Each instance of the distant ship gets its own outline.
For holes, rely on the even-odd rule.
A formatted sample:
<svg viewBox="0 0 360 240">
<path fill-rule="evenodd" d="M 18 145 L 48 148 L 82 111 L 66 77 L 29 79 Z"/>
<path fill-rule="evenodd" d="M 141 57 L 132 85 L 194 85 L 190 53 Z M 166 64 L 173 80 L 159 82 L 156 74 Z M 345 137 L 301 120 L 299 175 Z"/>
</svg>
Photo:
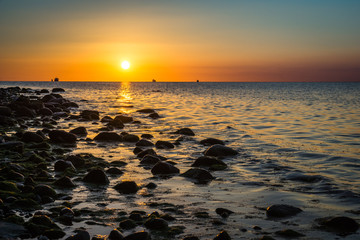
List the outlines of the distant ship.
<svg viewBox="0 0 360 240">
<path fill-rule="evenodd" d="M 154 80 L 153 78 L 152 82 L 156 82 L 155 78 Z"/>
<path fill-rule="evenodd" d="M 55 82 L 53 81 L 58 82 L 59 80 L 59 78 L 58 78 L 51 79 L 51 82 Z"/>
<path fill-rule="evenodd" d="M 198 82 L 199 82 L 199 80 L 195 81 Z"/>
</svg>

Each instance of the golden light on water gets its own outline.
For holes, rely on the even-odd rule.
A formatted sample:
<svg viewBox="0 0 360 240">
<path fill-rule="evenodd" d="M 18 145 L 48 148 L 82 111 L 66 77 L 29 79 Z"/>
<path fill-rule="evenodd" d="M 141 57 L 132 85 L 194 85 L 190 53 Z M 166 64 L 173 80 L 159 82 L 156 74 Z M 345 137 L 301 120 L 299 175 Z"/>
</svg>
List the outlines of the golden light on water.
<svg viewBox="0 0 360 240">
<path fill-rule="evenodd" d="M 126 61 L 122 61 L 121 63 L 121 67 L 125 70 L 129 69 L 130 67 L 130 63 L 129 62 L 125 60 Z"/>
</svg>

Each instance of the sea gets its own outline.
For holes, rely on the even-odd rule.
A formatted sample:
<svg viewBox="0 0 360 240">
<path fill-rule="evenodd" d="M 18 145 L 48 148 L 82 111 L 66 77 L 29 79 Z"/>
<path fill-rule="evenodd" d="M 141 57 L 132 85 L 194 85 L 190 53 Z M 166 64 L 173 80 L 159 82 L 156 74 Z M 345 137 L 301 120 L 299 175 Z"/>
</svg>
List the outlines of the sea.
<svg viewBox="0 0 360 240">
<path fill-rule="evenodd" d="M 195 136 L 185 138 L 175 149 L 167 150 L 161 149 L 155 151 L 173 162 L 183 172 L 190 169 L 193 161 L 204 153 L 207 147 L 199 144 L 200 140 L 211 137 L 223 140 L 227 146 L 239 151 L 239 155 L 222 159 L 228 166 L 227 170 L 211 172 L 216 179 L 207 184 L 197 184 L 179 176 L 163 179 L 153 177 L 149 169 L 139 166 L 139 161 L 133 153 L 134 145 L 124 143 L 118 144 L 98 144 L 80 140 L 73 153 L 88 152 L 107 161 L 120 160 L 128 162 L 125 173 L 119 178 L 111 179 L 110 187 L 101 191 L 94 191 L 82 185 L 73 191 L 73 200 L 80 202 L 75 208 L 109 209 L 130 209 L 143 210 L 149 213 L 161 207 L 177 206 L 178 212 L 172 212 L 177 219 L 176 223 L 186 227 L 182 236 L 195 233 L 202 239 L 208 239 L 222 229 L 227 230 L 234 239 L 246 239 L 262 236 L 266 232 L 290 228 L 305 234 L 310 239 L 336 239 L 336 235 L 320 230 L 316 226 L 316 219 L 331 216 L 348 216 L 360 222 L 360 82 L 278 82 L 274 83 L 212 82 L 0 82 L 0 87 L 20 86 L 26 88 L 38 89 L 60 87 L 64 89 L 63 97 L 79 104 L 74 114 L 86 109 L 100 111 L 100 117 L 127 114 L 142 123 L 129 124 L 122 130 L 139 136 L 144 133 L 153 134 L 154 141 L 161 140 L 175 141 L 179 136 L 172 132 L 187 126 L 195 132 Z M 301 208 L 304 212 L 284 222 L 266 219 L 264 208 L 278 203 L 294 205 Z M 141 185 L 152 181 L 159 186 L 153 191 L 143 189 L 134 196 L 122 196 L 110 188 L 121 180 L 134 180 Z M 58 126 L 68 130 L 82 125 L 88 129 L 88 138 L 96 137 L 102 124 L 98 122 L 71 122 L 61 119 Z M 221 225 L 213 224 L 218 217 L 214 210 L 220 206 L 235 212 Z M 113 226 L 109 217 L 108 226 L 89 225 L 90 232 L 104 234 Z M 144 108 L 154 109 L 162 118 L 154 119 L 135 111 Z M 209 212 L 209 219 L 199 219 L 193 216 L 195 212 Z M 341 238 L 347 239 L 360 239 L 358 232 Z M 260 226 L 262 230 L 256 230 L 255 226 Z"/>
</svg>

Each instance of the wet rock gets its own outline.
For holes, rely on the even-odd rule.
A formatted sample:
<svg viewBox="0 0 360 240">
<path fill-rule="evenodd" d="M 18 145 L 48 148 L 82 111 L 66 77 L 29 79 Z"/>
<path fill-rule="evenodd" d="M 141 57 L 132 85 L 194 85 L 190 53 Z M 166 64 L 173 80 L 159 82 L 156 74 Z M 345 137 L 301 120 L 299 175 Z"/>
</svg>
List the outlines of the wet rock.
<svg viewBox="0 0 360 240">
<path fill-rule="evenodd" d="M 74 217 L 75 214 L 74 213 L 70 208 L 66 207 L 64 207 L 64 208 L 60 210 L 60 221 L 65 225 L 72 225 L 72 221 Z"/>
<path fill-rule="evenodd" d="M 76 186 L 72 180 L 70 178 L 66 176 L 62 177 L 55 181 L 53 184 L 58 187 L 67 188 L 71 188 L 76 187 Z"/>
<path fill-rule="evenodd" d="M 66 158 L 66 161 L 70 161 L 73 165 L 76 168 L 80 168 L 84 166 L 85 165 L 85 161 L 82 157 L 75 155 L 71 155 Z"/>
<path fill-rule="evenodd" d="M 129 123 L 133 121 L 133 118 L 128 116 L 123 115 L 120 115 L 116 116 L 114 120 L 119 120 L 123 123 Z"/>
<path fill-rule="evenodd" d="M 222 231 L 213 239 L 216 240 L 231 240 L 231 238 L 227 232 L 226 231 Z"/>
<path fill-rule="evenodd" d="M 54 170 L 58 172 L 62 172 L 69 168 L 69 169 L 74 170 L 76 170 L 72 163 L 69 161 L 59 160 L 55 162 L 54 166 Z"/>
<path fill-rule="evenodd" d="M 80 117 L 86 120 L 90 120 L 88 121 L 95 120 L 99 120 L 99 112 L 94 110 L 84 110 L 80 113 Z"/>
<path fill-rule="evenodd" d="M 222 161 L 216 158 L 212 157 L 204 156 L 202 156 L 195 160 L 195 162 L 190 166 L 194 167 L 198 167 L 202 166 L 206 167 L 210 167 L 214 165 L 217 165 L 226 167 L 227 165 Z"/>
<path fill-rule="evenodd" d="M 49 137 L 51 141 L 51 142 L 55 143 L 59 143 L 72 144 L 76 143 L 77 138 L 76 135 L 67 132 L 63 130 L 53 130 L 49 132 Z"/>
<path fill-rule="evenodd" d="M 139 109 L 141 110 L 137 110 L 136 112 L 143 113 L 153 113 L 156 111 L 152 109 Z"/>
<path fill-rule="evenodd" d="M 118 142 L 122 141 L 122 136 L 121 136 L 118 134 L 114 132 L 102 132 L 98 134 L 94 139 L 95 141 L 99 141 L 114 142 Z"/>
<path fill-rule="evenodd" d="M 128 142 L 138 142 L 140 138 L 138 136 L 131 134 L 127 134 L 123 136 L 123 141 Z"/>
<path fill-rule="evenodd" d="M 266 213 L 268 217 L 273 217 L 277 218 L 288 217 L 293 216 L 303 211 L 301 209 L 290 205 L 282 204 L 276 204 L 267 208 L 267 209 Z"/>
<path fill-rule="evenodd" d="M 215 212 L 221 216 L 221 217 L 226 218 L 231 214 L 235 212 L 232 211 L 224 208 L 218 208 L 214 211 L 217 211 Z"/>
<path fill-rule="evenodd" d="M 160 218 L 149 218 L 144 224 L 146 228 L 153 230 L 159 230 L 166 229 L 168 226 L 168 224 L 164 219 Z"/>
<path fill-rule="evenodd" d="M 22 141 L 26 142 L 27 143 L 32 142 L 36 143 L 40 143 L 43 142 L 44 138 L 38 134 L 33 132 L 25 132 L 22 137 Z"/>
<path fill-rule="evenodd" d="M 90 240 L 90 235 L 87 231 L 83 230 L 77 230 L 77 233 L 76 234 L 71 236 L 65 239 L 68 240 Z"/>
<path fill-rule="evenodd" d="M 153 119 L 157 119 L 160 118 L 160 115 L 157 113 L 156 112 L 149 114 L 148 118 L 149 117 Z"/>
<path fill-rule="evenodd" d="M 221 140 L 213 138 L 207 138 L 202 140 L 201 139 L 200 143 L 206 146 L 209 146 L 217 144 L 224 145 L 226 144 Z"/>
<path fill-rule="evenodd" d="M 166 174 L 178 174 L 180 172 L 178 168 L 177 168 L 171 164 L 163 161 L 159 161 L 159 162 L 155 164 L 151 171 L 153 175 Z"/>
<path fill-rule="evenodd" d="M 108 122 L 108 123 L 112 121 L 114 121 L 112 120 L 114 119 L 109 116 L 104 116 L 101 120 L 101 122 Z"/>
<path fill-rule="evenodd" d="M 103 170 L 99 169 L 92 169 L 94 170 L 89 170 L 91 171 L 87 173 L 83 179 L 84 182 L 101 185 L 105 185 L 109 183 L 109 180 L 107 176 Z"/>
<path fill-rule="evenodd" d="M 157 186 L 155 183 L 151 182 L 146 185 L 145 186 L 146 188 L 151 189 L 155 189 Z"/>
<path fill-rule="evenodd" d="M 136 147 L 135 147 L 133 151 L 134 154 L 136 155 L 144 150 L 140 149 L 142 148 Z"/>
<path fill-rule="evenodd" d="M 1 191 L 12 192 L 16 193 L 20 192 L 20 191 L 15 183 L 11 181 L 0 181 L 0 189 Z"/>
<path fill-rule="evenodd" d="M 45 107 L 40 109 L 39 108 L 38 113 L 42 116 L 52 116 L 53 114 L 53 110 L 52 112 L 49 108 Z"/>
<path fill-rule="evenodd" d="M 139 140 L 136 144 L 136 146 L 150 146 L 150 147 L 155 145 L 151 142 L 147 140 L 143 139 Z"/>
<path fill-rule="evenodd" d="M 333 217 L 318 219 L 317 220 L 319 223 L 321 228 L 325 230 L 345 235 L 356 232 L 359 228 L 359 224 L 353 219 L 348 217 L 342 216 L 338 217 Z"/>
<path fill-rule="evenodd" d="M 114 190 L 115 189 L 119 192 L 125 194 L 131 194 L 135 193 L 139 190 L 139 186 L 133 181 L 123 181 L 114 186 Z"/>
<path fill-rule="evenodd" d="M 4 106 L 0 106 L 0 115 L 5 116 L 11 116 L 12 112 L 12 110 L 8 107 Z"/>
<path fill-rule="evenodd" d="M 150 139 L 154 138 L 154 136 L 150 134 L 143 134 L 142 133 L 141 138 Z"/>
<path fill-rule="evenodd" d="M 237 151 L 229 147 L 218 144 L 215 144 L 210 147 L 205 151 L 205 155 L 208 156 L 220 157 L 229 156 L 237 155 L 238 153 Z"/>
<path fill-rule="evenodd" d="M 167 141 L 162 141 L 160 140 L 155 143 L 156 148 L 163 149 L 170 149 L 176 147 L 173 144 Z"/>
<path fill-rule="evenodd" d="M 118 129 L 120 129 L 124 128 L 124 126 L 123 122 L 119 119 L 115 119 L 113 120 L 108 123 L 108 125 Z"/>
<path fill-rule="evenodd" d="M 112 167 L 108 169 L 107 168 L 106 173 L 114 175 L 122 175 L 123 173 L 123 171 L 118 168 L 114 167 Z"/>
<path fill-rule="evenodd" d="M 183 240 L 200 240 L 198 237 L 194 236 L 187 236 L 182 239 Z"/>
<path fill-rule="evenodd" d="M 180 134 L 190 136 L 195 136 L 195 133 L 189 128 L 182 128 L 180 129 L 176 131 L 175 130 L 175 134 Z"/>
<path fill-rule="evenodd" d="M 36 117 L 36 115 L 35 111 L 27 107 L 23 106 L 18 106 L 15 110 L 16 115 L 19 117 L 27 117 L 32 118 Z"/>
<path fill-rule="evenodd" d="M 108 239 L 113 240 L 123 240 L 124 238 L 124 237 L 121 232 L 115 229 L 111 231 L 108 237 Z"/>
<path fill-rule="evenodd" d="M 146 155 L 141 159 L 140 164 L 149 165 L 154 165 L 161 160 L 160 159 L 160 158 L 156 156 L 151 155 L 147 154 L 149 155 Z"/>
<path fill-rule="evenodd" d="M 58 92 L 64 92 L 66 91 L 62 88 L 53 88 L 52 91 L 53 93 Z"/>
<path fill-rule="evenodd" d="M 187 170 L 185 173 L 181 174 L 181 176 L 196 180 L 197 182 L 202 183 L 206 183 L 214 179 L 214 178 L 211 174 L 211 173 L 204 169 L 198 168 L 194 168 Z"/>
<path fill-rule="evenodd" d="M 132 229 L 136 227 L 138 225 L 135 223 L 136 222 L 130 219 L 126 219 L 124 220 L 119 223 L 119 227 L 126 230 Z"/>
<path fill-rule="evenodd" d="M 283 237 L 292 238 L 302 237 L 305 236 L 305 235 L 290 229 L 284 229 L 286 230 L 276 231 L 275 234 L 276 234 Z"/>
<path fill-rule="evenodd" d="M 23 153 L 24 149 L 24 143 L 19 141 L 7 141 L 9 142 L 0 143 L 0 149 L 4 149 L 20 153 Z"/>
<path fill-rule="evenodd" d="M 34 215 L 29 221 L 25 223 L 25 227 L 29 230 L 32 235 L 35 236 L 44 235 L 51 239 L 55 239 L 63 237 L 66 234 L 60 230 L 60 229 L 48 216 L 44 215 Z"/>
<path fill-rule="evenodd" d="M 88 134 L 86 128 L 84 127 L 78 127 L 76 128 L 71 130 L 70 133 L 72 133 L 78 135 L 86 135 Z"/>
<path fill-rule="evenodd" d="M 152 155 L 156 156 L 157 155 L 155 151 L 152 149 L 146 149 L 148 150 L 144 150 L 138 153 L 137 156 L 139 158 L 143 158 L 144 156 L 150 154 L 148 155 Z"/>
<path fill-rule="evenodd" d="M 40 185 L 35 186 L 34 191 L 34 193 L 38 195 L 43 197 L 44 196 L 48 196 L 54 198 L 55 198 L 57 194 L 55 190 L 51 187 L 47 185 L 43 184 L 38 184 Z"/>
<path fill-rule="evenodd" d="M 150 234 L 144 231 L 139 231 L 141 232 L 136 232 L 129 235 L 124 238 L 124 240 L 151 240 L 151 238 Z"/>
</svg>

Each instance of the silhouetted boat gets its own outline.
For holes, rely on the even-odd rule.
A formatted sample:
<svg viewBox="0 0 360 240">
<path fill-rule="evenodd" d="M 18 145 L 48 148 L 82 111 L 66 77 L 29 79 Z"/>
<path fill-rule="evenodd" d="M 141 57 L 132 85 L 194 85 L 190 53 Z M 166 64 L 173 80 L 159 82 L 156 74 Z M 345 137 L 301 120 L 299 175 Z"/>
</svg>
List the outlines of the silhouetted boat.
<svg viewBox="0 0 360 240">
<path fill-rule="evenodd" d="M 155 78 L 154 80 L 153 78 L 152 82 L 156 82 Z"/>
</svg>

